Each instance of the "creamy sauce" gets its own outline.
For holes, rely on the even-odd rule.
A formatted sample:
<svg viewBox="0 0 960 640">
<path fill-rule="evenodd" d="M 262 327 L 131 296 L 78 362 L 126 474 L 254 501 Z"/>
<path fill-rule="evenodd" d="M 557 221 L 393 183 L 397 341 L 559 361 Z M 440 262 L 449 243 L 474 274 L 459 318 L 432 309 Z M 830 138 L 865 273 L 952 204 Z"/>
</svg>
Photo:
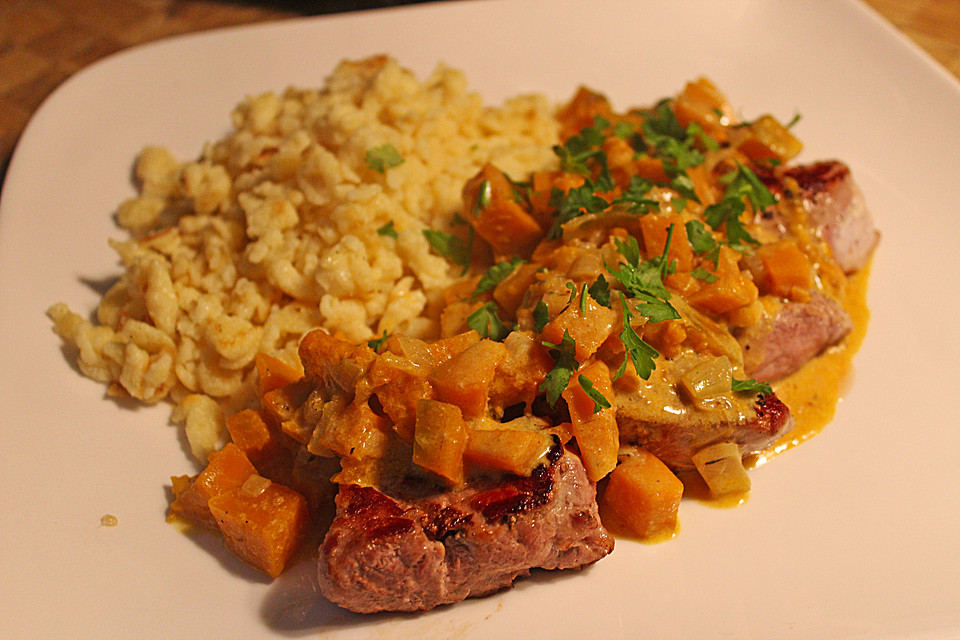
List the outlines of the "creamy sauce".
<svg viewBox="0 0 960 640">
<path fill-rule="evenodd" d="M 808 440 L 821 431 L 833 418 L 837 404 L 848 387 L 851 379 L 853 357 L 859 348 L 865 336 L 869 319 L 869 312 L 866 299 L 870 268 L 869 264 L 848 278 L 844 292 L 842 303 L 853 321 L 853 327 L 849 335 L 840 343 L 809 362 L 797 372 L 771 385 L 778 396 L 790 409 L 795 421 L 794 428 L 773 446 L 750 461 L 750 466 L 759 466 L 776 455 Z"/>
<path fill-rule="evenodd" d="M 743 461 L 748 469 L 765 463 L 775 456 L 808 440 L 817 434 L 832 420 L 838 403 L 850 383 L 853 357 L 861 345 L 867 330 L 869 315 L 866 298 L 870 264 L 847 278 L 842 303 L 853 321 L 853 329 L 843 341 L 812 360 L 798 371 L 772 385 L 779 398 L 789 407 L 794 418 L 794 428 L 767 450 Z M 684 499 L 692 499 L 715 508 L 731 508 L 748 501 L 749 492 L 718 497 L 711 496 L 709 489 L 695 470 L 676 474 L 684 482 Z"/>
</svg>

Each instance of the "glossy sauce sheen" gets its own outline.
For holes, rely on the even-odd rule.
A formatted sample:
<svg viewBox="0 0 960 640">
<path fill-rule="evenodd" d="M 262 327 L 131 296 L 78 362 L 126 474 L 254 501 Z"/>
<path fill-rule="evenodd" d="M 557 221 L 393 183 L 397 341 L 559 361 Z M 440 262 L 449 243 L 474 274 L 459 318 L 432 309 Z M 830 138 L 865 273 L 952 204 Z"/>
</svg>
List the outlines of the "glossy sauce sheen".
<svg viewBox="0 0 960 640">
<path fill-rule="evenodd" d="M 853 320 L 853 329 L 843 341 L 807 363 L 802 369 L 772 385 L 779 398 L 789 407 L 794 417 L 794 428 L 767 451 L 744 461 L 746 468 L 752 468 L 765 463 L 775 456 L 808 440 L 820 432 L 833 418 L 837 405 L 850 381 L 853 357 L 864 339 L 869 319 L 869 312 L 866 301 L 870 264 L 847 278 L 842 304 Z M 711 496 L 708 487 L 694 470 L 677 473 L 684 484 L 684 499 L 692 499 L 716 508 L 733 508 L 747 501 L 750 493 L 728 495 L 719 498 Z"/>
<path fill-rule="evenodd" d="M 870 269 L 868 265 L 856 273 L 848 277 L 842 303 L 853 321 L 853 329 L 843 341 L 809 362 L 797 372 L 773 384 L 774 390 L 783 402 L 790 408 L 795 420 L 794 428 L 782 438 L 769 450 L 757 457 L 751 466 L 758 466 L 778 454 L 806 441 L 821 431 L 833 418 L 837 405 L 849 383 L 852 369 L 852 359 L 864 339 L 869 319 L 869 311 L 867 305 L 867 287 Z"/>
</svg>

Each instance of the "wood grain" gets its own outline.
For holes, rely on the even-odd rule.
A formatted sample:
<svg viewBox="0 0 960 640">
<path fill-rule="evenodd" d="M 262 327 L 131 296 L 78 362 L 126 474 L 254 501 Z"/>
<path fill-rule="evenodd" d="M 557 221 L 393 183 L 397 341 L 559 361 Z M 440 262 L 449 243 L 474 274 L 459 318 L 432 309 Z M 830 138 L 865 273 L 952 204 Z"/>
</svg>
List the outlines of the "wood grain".
<svg viewBox="0 0 960 640">
<path fill-rule="evenodd" d="M 78 70 L 116 51 L 169 36 L 219 27 L 310 15 L 409 3 L 413 0 L 327 0 L 323 2 L 288 0 L 261 1 L 191 0 L 0 0 L 0 181 L 19 136 L 30 117 L 52 90 Z M 954 74 L 960 78 L 960 0 L 864 0 Z"/>
</svg>

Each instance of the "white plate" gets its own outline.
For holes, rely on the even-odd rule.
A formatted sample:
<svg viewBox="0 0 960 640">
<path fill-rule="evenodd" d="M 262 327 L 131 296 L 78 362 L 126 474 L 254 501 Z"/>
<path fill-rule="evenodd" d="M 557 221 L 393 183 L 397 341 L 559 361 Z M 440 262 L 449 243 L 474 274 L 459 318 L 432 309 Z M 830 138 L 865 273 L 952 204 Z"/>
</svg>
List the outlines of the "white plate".
<svg viewBox="0 0 960 640">
<path fill-rule="evenodd" d="M 121 53 L 76 75 L 48 100 L 26 130 L 9 170 L 0 211 L 0 519 L 0 635 L 7 637 L 255 638 L 323 634 L 337 638 L 913 638 L 960 637 L 960 424 L 956 411 L 960 308 L 954 283 L 960 271 L 960 179 L 960 85 L 857 2 L 755 1 L 697 2 L 533 0 L 505 2 L 471 1 L 261 25 L 181 38 Z M 507 592 L 417 616 L 354 617 L 317 598 L 311 568 L 304 564 L 271 584 L 227 554 L 213 535 L 194 540 L 164 522 L 168 476 L 193 471 L 165 409 L 119 405 L 69 366 L 43 312 L 56 300 L 92 311 L 101 284 L 120 272 L 106 238 L 121 236 L 110 219 L 114 206 L 131 193 L 130 161 L 144 144 L 163 143 L 185 160 L 228 129 L 230 109 L 248 93 L 319 84 L 340 59 L 388 51 L 423 77 L 440 59 L 463 70 L 489 103 L 532 90 L 565 101 L 581 82 L 608 93 L 618 107 L 643 104 L 678 90 L 688 80 L 705 73 L 730 95 L 746 116 L 803 114 L 796 130 L 807 146 L 801 159 L 841 158 L 850 164 L 885 235 L 875 260 L 869 297 L 873 314 L 867 338 L 855 361 L 856 377 L 826 432 L 755 471 L 752 499 L 743 507 L 724 511 L 684 502 L 681 533 L 675 541 L 652 546 L 622 541 L 612 556 L 580 574 L 538 575 Z M 120 519 L 117 527 L 100 527 L 100 516 L 109 513 Z"/>
</svg>

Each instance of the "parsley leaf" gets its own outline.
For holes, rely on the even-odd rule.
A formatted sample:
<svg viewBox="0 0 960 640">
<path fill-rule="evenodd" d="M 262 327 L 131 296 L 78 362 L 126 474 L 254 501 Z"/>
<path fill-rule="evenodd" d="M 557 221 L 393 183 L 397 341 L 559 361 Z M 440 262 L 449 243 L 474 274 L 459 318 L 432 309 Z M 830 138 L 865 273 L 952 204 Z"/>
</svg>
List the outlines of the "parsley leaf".
<svg viewBox="0 0 960 640">
<path fill-rule="evenodd" d="M 619 379 L 625 373 L 628 355 L 637 373 L 643 379 L 648 379 L 655 367 L 654 359 L 659 357 L 659 353 L 651 346 L 643 341 L 629 321 L 636 316 L 630 309 L 624 294 L 620 291 L 619 295 L 623 311 L 623 329 L 619 336 L 626 350 L 626 354 L 621 365 L 615 373 L 613 380 Z"/>
<path fill-rule="evenodd" d="M 513 257 L 511 260 L 498 262 L 490 267 L 481 277 L 472 295 L 471 299 L 475 299 L 484 293 L 491 290 L 504 280 L 521 264 L 526 261 L 518 257 Z"/>
<path fill-rule="evenodd" d="M 775 205 L 777 201 L 775 197 L 766 186 L 756 175 L 752 170 L 737 161 L 737 169 L 719 179 L 727 185 L 724 198 L 735 198 L 741 201 L 745 196 L 757 214 L 769 206 Z"/>
<path fill-rule="evenodd" d="M 422 232 L 436 253 L 450 260 L 456 264 L 464 267 L 464 269 L 468 268 L 471 262 L 471 253 L 469 245 L 461 238 L 441 231 L 426 229 Z"/>
<path fill-rule="evenodd" d="M 733 248 L 743 248 L 746 244 L 757 245 L 761 244 L 745 229 L 740 218 L 746 208 L 742 199 L 726 197 L 720 201 L 707 206 L 704 210 L 704 219 L 713 229 L 718 229 L 725 224 L 727 241 Z"/>
<path fill-rule="evenodd" d="M 475 217 L 479 216 L 482 210 L 489 206 L 492 196 L 492 187 L 489 180 L 483 180 L 479 187 L 474 207 L 472 212 Z"/>
<path fill-rule="evenodd" d="M 554 358 L 555 364 L 539 387 L 539 391 L 545 392 L 547 400 L 550 406 L 554 406 L 562 393 L 566 388 L 574 372 L 579 368 L 579 364 L 575 357 L 576 349 L 575 341 L 565 329 L 560 344 L 554 344 L 543 341 L 544 346 L 548 347 L 550 355 Z"/>
<path fill-rule="evenodd" d="M 708 254 L 719 246 L 712 234 L 708 231 L 703 223 L 698 220 L 690 220 L 685 223 L 685 229 L 693 250 L 697 254 Z"/>
<path fill-rule="evenodd" d="M 386 169 L 394 167 L 403 163 L 404 159 L 396 149 L 391 144 L 384 144 L 367 150 L 365 158 L 368 165 L 372 170 L 385 174 Z"/>
<path fill-rule="evenodd" d="M 388 333 L 384 329 L 382 336 L 368 340 L 367 345 L 376 352 L 378 351 L 383 344 L 389 337 Z"/>
<path fill-rule="evenodd" d="M 394 226 L 394 222 L 391 220 L 376 230 L 378 235 L 390 237 L 395 239 L 398 238 L 398 234 Z"/>
<path fill-rule="evenodd" d="M 602 394 L 600 391 L 595 388 L 592 381 L 586 376 L 581 373 L 578 377 L 578 381 L 581 388 L 594 403 L 593 413 L 597 413 L 604 409 L 610 408 L 611 404 Z"/>
<path fill-rule="evenodd" d="M 592 168 L 589 161 L 599 161 L 606 165 L 606 156 L 602 149 L 605 138 L 602 130 L 610 126 L 608 122 L 600 116 L 596 116 L 593 125 L 584 128 L 577 134 L 569 138 L 561 145 L 556 145 L 553 149 L 560 161 L 561 168 L 565 171 L 586 176 L 592 175 Z"/>
<path fill-rule="evenodd" d="M 608 201 L 596 194 L 597 187 L 591 180 L 587 180 L 584 185 L 569 190 L 566 194 L 558 188 L 552 188 L 550 200 L 550 206 L 556 209 L 555 219 L 548 235 L 551 238 L 558 238 L 561 234 L 563 225 L 576 218 L 588 213 L 598 213 L 606 209 L 609 205 Z"/>
<path fill-rule="evenodd" d="M 589 295 L 599 304 L 606 307 L 610 308 L 610 287 L 603 275 L 604 274 L 599 274 L 596 280 L 590 286 L 588 290 Z"/>
<path fill-rule="evenodd" d="M 712 283 L 718 280 L 718 276 L 717 276 L 706 269 L 702 267 L 697 267 L 690 272 L 693 277 L 704 282 L 708 284 Z"/>
<path fill-rule="evenodd" d="M 733 377 L 732 382 L 732 391 L 739 392 L 745 393 L 756 392 L 761 396 L 772 395 L 772 388 L 769 383 L 759 382 L 755 379 L 743 380 L 739 380 Z"/>
<path fill-rule="evenodd" d="M 502 341 L 512 330 L 502 322 L 497 314 L 499 307 L 495 302 L 488 302 L 467 317 L 467 323 L 468 327 L 475 330 L 484 338 L 488 338 L 497 341 Z"/>
<path fill-rule="evenodd" d="M 621 196 L 614 199 L 610 204 L 625 204 L 627 211 L 631 213 L 644 214 L 653 211 L 659 210 L 659 205 L 658 201 L 645 197 L 654 184 L 650 180 L 637 176 L 632 176 L 626 189 Z"/>
<path fill-rule="evenodd" d="M 631 297 L 644 301 L 637 309 L 639 313 L 654 322 L 680 318 L 680 315 L 668 301 L 672 296 L 662 282 L 663 276 L 671 271 L 666 255 L 669 248 L 669 241 L 665 244 L 664 255 L 641 263 L 638 244 L 634 237 L 630 236 L 625 242 L 615 238 L 615 245 L 627 261 L 616 268 L 606 265 L 607 269 L 620 283 Z"/>
<path fill-rule="evenodd" d="M 532 316 L 537 333 L 542 332 L 544 328 L 549 322 L 549 310 L 546 304 L 543 300 L 540 300 L 533 309 Z"/>
</svg>

